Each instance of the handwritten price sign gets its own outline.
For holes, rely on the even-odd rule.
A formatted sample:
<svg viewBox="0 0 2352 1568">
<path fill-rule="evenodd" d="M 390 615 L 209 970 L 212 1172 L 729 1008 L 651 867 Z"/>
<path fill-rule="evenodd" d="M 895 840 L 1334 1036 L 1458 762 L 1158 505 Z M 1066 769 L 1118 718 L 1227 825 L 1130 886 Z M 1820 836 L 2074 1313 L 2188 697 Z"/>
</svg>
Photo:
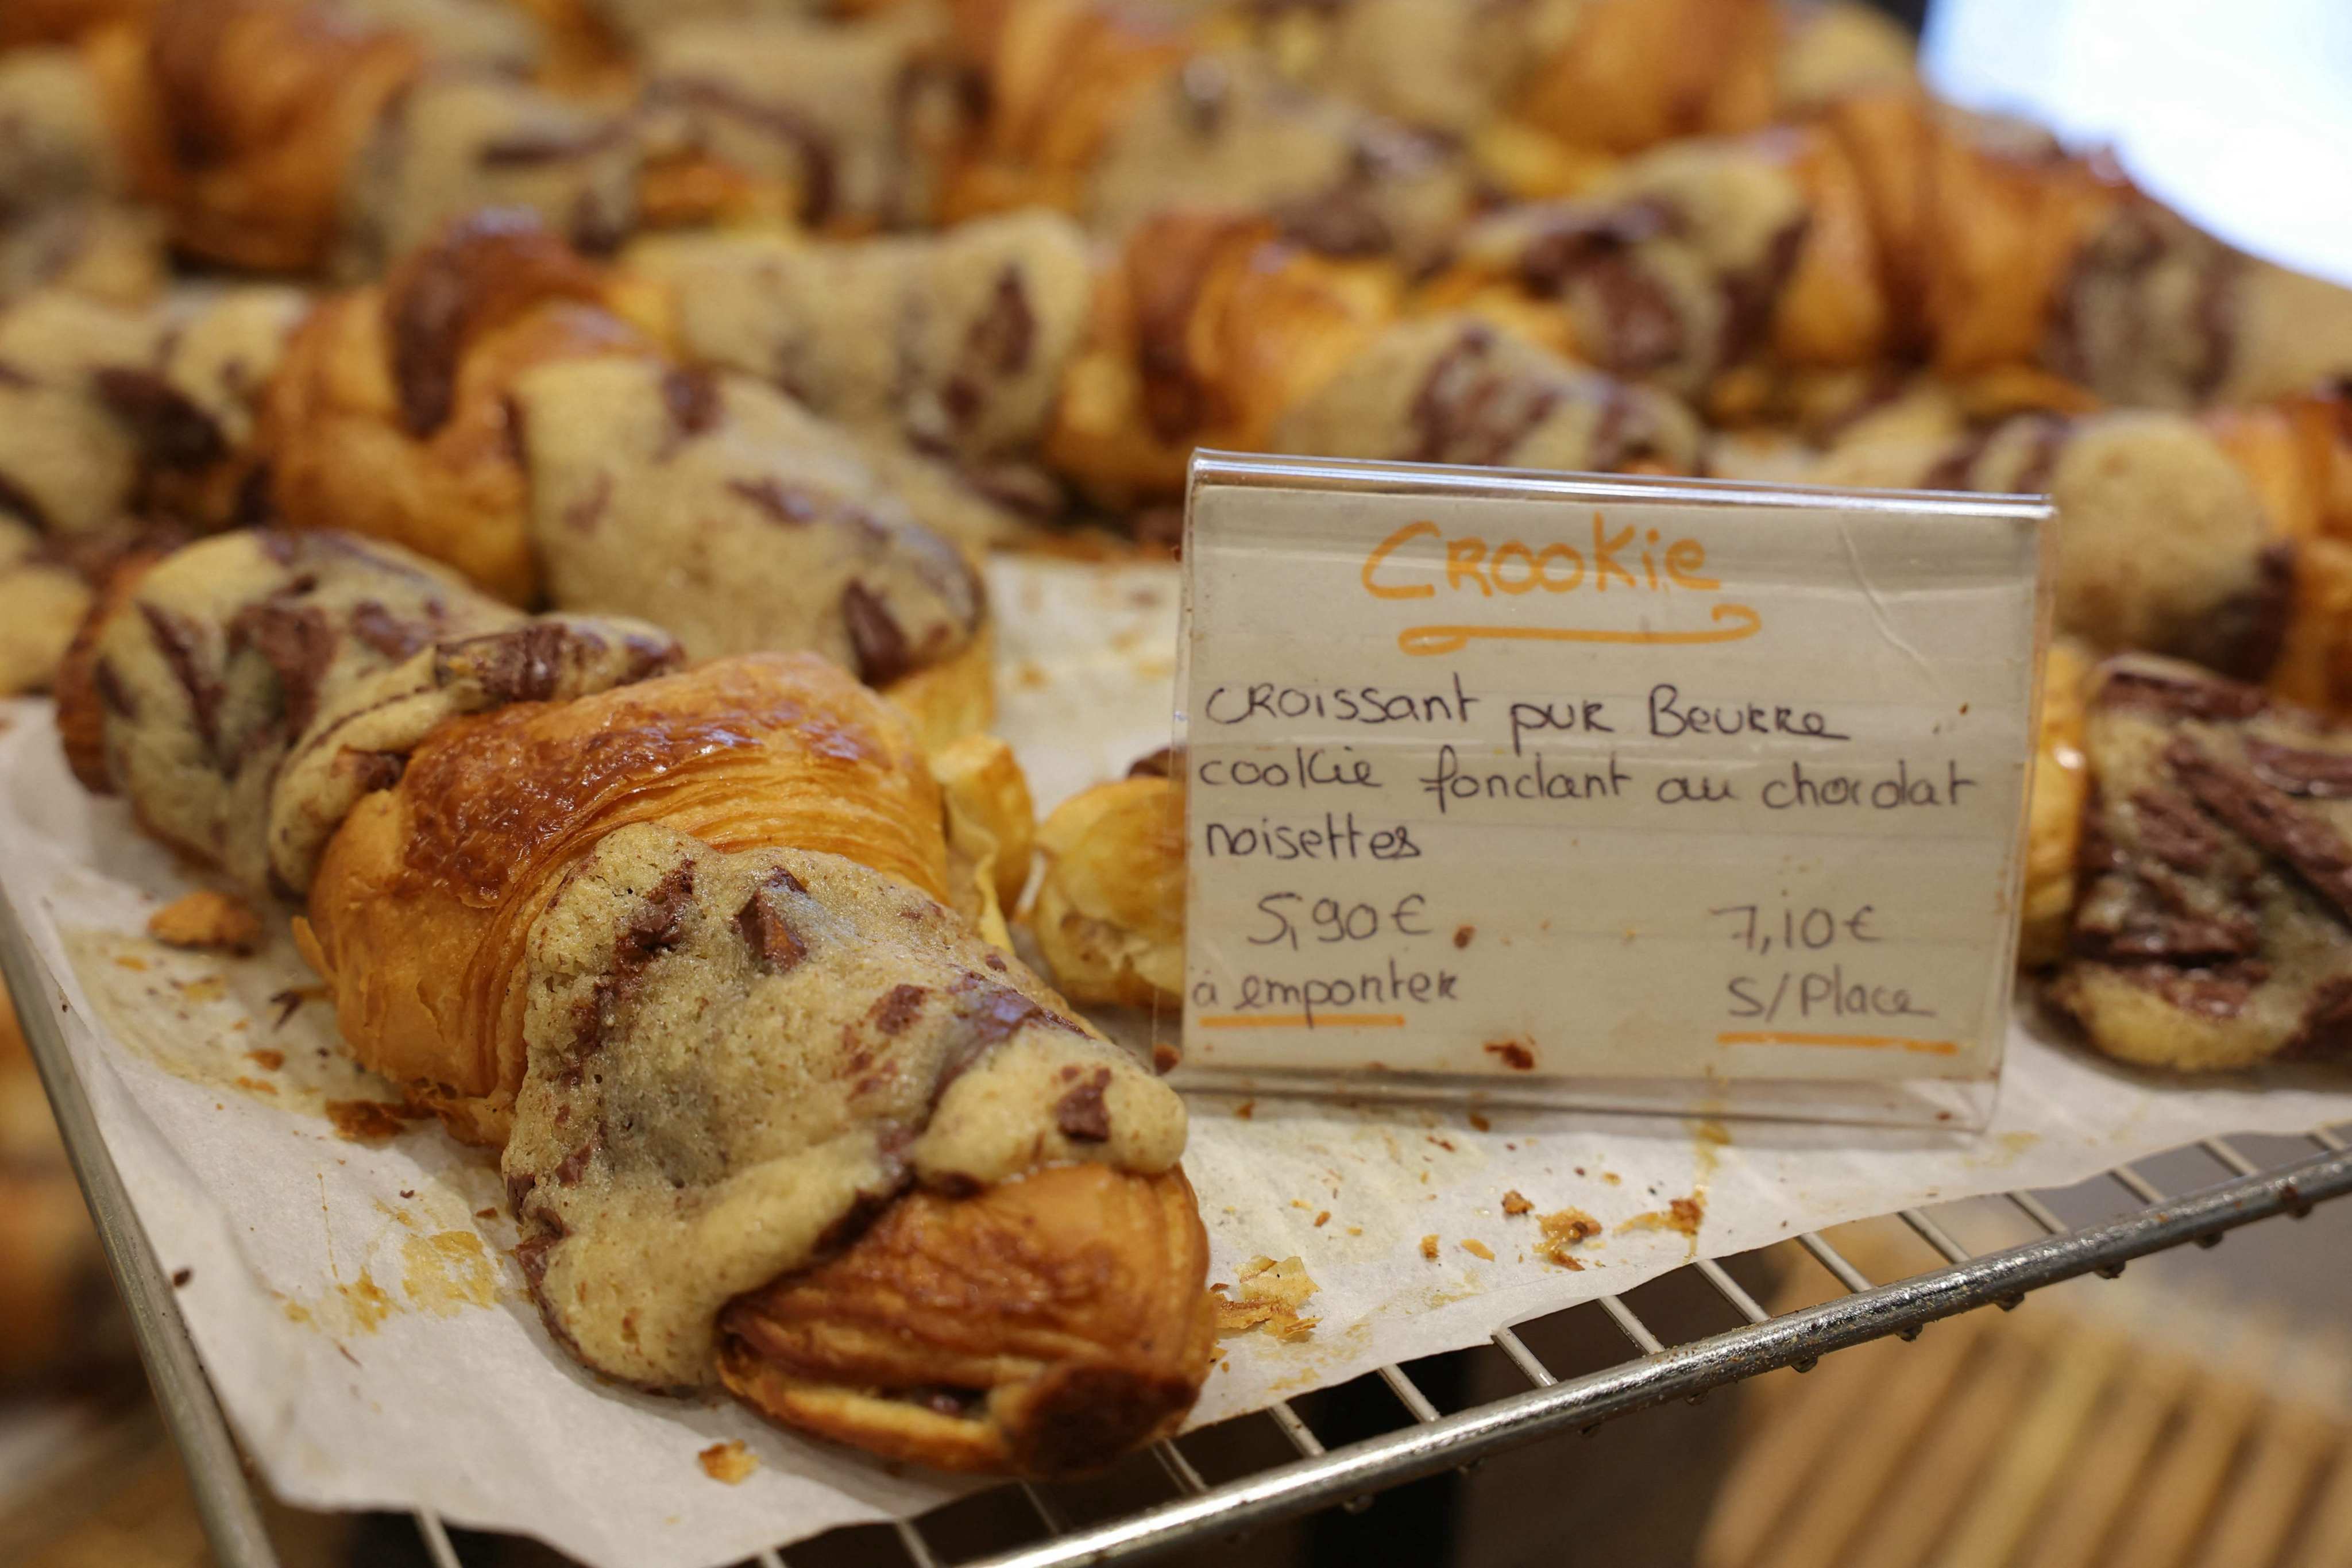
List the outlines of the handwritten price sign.
<svg viewBox="0 0 2352 1568">
<path fill-rule="evenodd" d="M 2043 506 L 2020 498 L 1860 494 L 1205 456 L 1196 464 L 1187 532 L 1186 784 L 1189 852 L 1187 1070 L 1275 1083 L 1288 1075 L 1437 1084 L 1990 1078 L 2005 1035 L 2033 723 Z"/>
</svg>

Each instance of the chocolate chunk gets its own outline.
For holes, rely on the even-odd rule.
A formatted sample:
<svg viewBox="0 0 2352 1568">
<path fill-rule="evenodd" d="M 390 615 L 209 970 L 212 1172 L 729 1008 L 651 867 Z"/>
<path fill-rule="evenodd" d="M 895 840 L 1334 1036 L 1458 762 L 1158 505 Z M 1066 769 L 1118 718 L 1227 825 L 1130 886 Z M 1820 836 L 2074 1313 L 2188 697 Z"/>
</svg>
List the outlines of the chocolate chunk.
<svg viewBox="0 0 2352 1568">
<path fill-rule="evenodd" d="M 557 1184 L 568 1187 L 577 1185 L 602 1146 L 602 1133 L 593 1132 L 589 1139 L 562 1160 L 552 1173 Z"/>
<path fill-rule="evenodd" d="M 274 520 L 276 510 L 272 485 L 272 471 L 268 462 L 259 460 L 238 480 L 232 506 L 231 527 L 264 529 Z"/>
<path fill-rule="evenodd" d="M 1030 464 L 1015 461 L 955 464 L 954 476 L 964 487 L 990 503 L 1034 521 L 1050 522 L 1061 516 L 1068 503 L 1061 486 L 1047 471 Z"/>
<path fill-rule="evenodd" d="M 230 450 L 227 440 L 209 413 L 160 375 L 143 369 L 110 367 L 98 370 L 93 378 L 99 395 L 117 419 L 128 428 L 146 462 L 157 468 L 179 470 L 200 469 L 225 459 Z"/>
<path fill-rule="evenodd" d="M 613 488 L 613 479 L 609 472 L 600 471 L 587 490 L 566 506 L 561 515 L 562 525 L 567 530 L 583 533 L 593 533 L 609 504 Z"/>
<path fill-rule="evenodd" d="M 718 381 L 713 373 L 699 367 L 674 368 L 664 374 L 661 389 L 664 404 L 677 443 L 705 433 L 715 426 L 724 415 Z"/>
<path fill-rule="evenodd" d="M 1621 374 L 1641 374 L 1669 364 L 1684 353 L 1685 331 L 1674 299 L 1662 281 L 1641 267 L 1632 255 L 1609 254 L 1595 258 L 1583 268 L 1580 280 L 1591 291 L 1601 324 L 1595 357 L 1603 367 Z"/>
<path fill-rule="evenodd" d="M 1632 246 L 1673 232 L 1679 225 L 1679 216 L 1663 202 L 1644 199 L 1602 208 L 1569 208 L 1552 216 L 1520 253 L 1517 268 L 1520 279 L 1533 293 L 1555 298 L 1564 293 L 1597 257 L 1620 253 Z"/>
<path fill-rule="evenodd" d="M 673 77 L 656 84 L 650 96 L 736 120 L 791 147 L 801 165 L 800 217 L 810 226 L 821 225 L 834 214 L 837 196 L 836 157 L 832 138 L 820 126 L 785 106 L 755 100 L 730 84 L 707 79 Z"/>
<path fill-rule="evenodd" d="M 1811 223 L 1809 216 L 1801 216 L 1772 234 L 1762 259 L 1755 266 L 1724 279 L 1722 289 L 1726 304 L 1717 351 L 1719 363 L 1737 364 L 1764 342 L 1781 295 L 1796 264 Z"/>
<path fill-rule="evenodd" d="M 389 789 L 396 785 L 404 772 L 407 759 L 404 753 L 387 751 L 346 751 L 342 754 L 352 775 L 363 791 L 371 793 Z"/>
<path fill-rule="evenodd" d="M 869 1020 L 879 1034 L 887 1037 L 894 1037 L 903 1032 L 916 1021 L 929 993 L 925 987 L 901 983 L 895 986 L 875 1004 L 869 1014 Z"/>
<path fill-rule="evenodd" d="M 2263 710 L 2269 700 L 2260 689 L 2219 679 L 2207 679 L 2181 672 L 2137 668 L 2110 669 L 2100 682 L 2095 700 L 2103 709 L 2144 710 L 2164 718 L 2219 721 L 2249 719 Z"/>
<path fill-rule="evenodd" d="M 916 666 L 908 637 L 884 600 L 862 583 L 854 580 L 843 590 L 841 606 L 860 680 L 875 688 L 887 687 L 912 672 Z"/>
<path fill-rule="evenodd" d="M 2158 858 L 2179 871 L 2194 874 L 2206 871 L 2221 845 L 2219 835 L 2190 801 L 2168 791 L 2144 789 L 2133 795 L 2134 826 L 2140 844 Z"/>
<path fill-rule="evenodd" d="M 359 602 L 350 613 L 349 623 L 352 635 L 386 658 L 397 662 L 413 655 L 431 640 L 432 628 L 397 616 L 381 604 L 372 600 Z"/>
<path fill-rule="evenodd" d="M 474 656 L 475 677 L 488 696 L 497 702 L 541 701 L 551 699 L 558 688 L 572 632 L 559 622 L 539 622 L 517 629 L 468 639 L 456 646 L 456 649 Z"/>
<path fill-rule="evenodd" d="M 1395 247 L 1394 233 L 1367 191 L 1350 184 L 1277 205 L 1272 216 L 1282 238 L 1318 254 L 1344 258 L 1381 257 L 1390 254 Z"/>
<path fill-rule="evenodd" d="M 2251 997 L 2253 986 L 2268 977 L 2267 966 L 2254 961 L 2242 961 L 2227 966 L 2183 969 L 2162 963 L 2120 966 L 2116 973 L 2158 994 L 2180 1010 L 2215 1020 L 2226 1020 L 2241 1014 Z"/>
<path fill-rule="evenodd" d="M 187 699 L 198 735 L 209 752 L 217 746 L 217 713 L 224 693 L 217 677 L 204 667 L 199 631 L 195 624 L 179 614 L 142 600 L 138 605 L 152 637 Z"/>
<path fill-rule="evenodd" d="M 791 528 L 806 527 L 819 519 L 824 510 L 817 499 L 805 490 L 771 477 L 755 479 L 736 479 L 728 481 L 728 489 L 761 510 L 773 521 Z"/>
<path fill-rule="evenodd" d="M 1548 380 L 1517 375 L 1496 368 L 1491 361 L 1499 345 L 1494 332 L 1481 324 L 1465 328 L 1431 366 L 1408 414 L 1417 434 L 1416 447 L 1407 455 L 1410 460 L 1491 466 L 1501 459 L 1552 411 L 1560 395 L 1560 387 Z"/>
<path fill-rule="evenodd" d="M 2341 976 L 2321 983 L 2294 1038 L 2286 1048 L 2286 1054 L 2312 1058 L 2339 1058 L 2352 1055 L 2352 976 Z"/>
<path fill-rule="evenodd" d="M 417 439 L 429 437 L 446 423 L 454 410 L 457 378 L 467 313 L 474 304 L 474 292 L 454 247 L 437 247 L 421 255 L 404 289 L 387 295 L 384 304 L 394 379 L 404 428 Z"/>
<path fill-rule="evenodd" d="M 1008 263 L 999 273 L 987 310 L 971 323 L 965 342 L 965 353 L 990 372 L 1001 376 L 1015 375 L 1026 368 L 1034 350 L 1036 327 L 1034 315 L 1027 299 L 1022 273 L 1017 264 Z"/>
<path fill-rule="evenodd" d="M 583 1059 L 598 1048 L 616 1023 L 619 1011 L 633 998 L 645 973 L 656 958 L 676 947 L 684 938 L 695 879 L 695 863 L 682 860 L 646 894 L 645 902 L 617 935 L 608 971 L 597 979 L 575 1030 L 574 1051 Z M 581 1065 L 575 1061 L 571 1080 L 576 1082 Z"/>
<path fill-rule="evenodd" d="M 771 973 L 789 973 L 806 955 L 807 946 L 790 923 L 784 900 L 787 894 L 806 895 L 807 889 L 788 870 L 778 868 L 754 891 L 735 916 L 736 928 L 752 952 Z"/>
<path fill-rule="evenodd" d="M 2266 676 L 2280 654 L 2294 601 L 2294 566 L 2293 545 L 2283 542 L 2269 546 L 2257 557 L 2255 584 L 2219 605 L 2185 629 L 2168 650 L 2237 679 L 2254 681 Z"/>
<path fill-rule="evenodd" d="M 282 689 L 282 710 L 289 732 L 299 737 L 309 726 L 315 714 L 319 687 L 335 655 L 338 638 L 325 613 L 314 606 L 291 605 L 275 598 L 246 606 L 228 623 L 227 644 L 232 654 L 250 647 L 269 665 Z"/>
<path fill-rule="evenodd" d="M 126 720 L 136 718 L 136 705 L 110 660 L 101 658 L 94 663 L 93 682 L 101 702 L 107 710 Z"/>
<path fill-rule="evenodd" d="M 520 132 L 490 140 L 477 149 L 477 163 L 487 169 L 525 169 L 586 158 L 619 144 L 628 132 L 625 121 L 615 119 L 579 130 L 562 132 L 544 130 Z"/>
<path fill-rule="evenodd" d="M 1112 1077 L 1109 1068 L 1097 1068 L 1089 1080 L 1067 1091 L 1055 1104 L 1055 1123 L 1058 1130 L 1072 1142 L 1103 1142 L 1110 1137 L 1111 1127 L 1104 1095 Z"/>
<path fill-rule="evenodd" d="M 2256 775 L 2283 793 L 2300 797 L 2336 799 L 2352 797 L 2352 752 L 2322 752 L 2294 747 L 2252 735 L 2245 737 L 2247 757 Z"/>
<path fill-rule="evenodd" d="M 2352 917 L 2352 849 L 2328 823 L 2296 805 L 2291 798 L 2250 773 L 2218 760 L 2189 738 L 2179 736 L 2166 746 L 2163 759 L 2199 803 L 2247 840 L 2292 867 L 2312 889 L 2341 916 Z"/>
</svg>

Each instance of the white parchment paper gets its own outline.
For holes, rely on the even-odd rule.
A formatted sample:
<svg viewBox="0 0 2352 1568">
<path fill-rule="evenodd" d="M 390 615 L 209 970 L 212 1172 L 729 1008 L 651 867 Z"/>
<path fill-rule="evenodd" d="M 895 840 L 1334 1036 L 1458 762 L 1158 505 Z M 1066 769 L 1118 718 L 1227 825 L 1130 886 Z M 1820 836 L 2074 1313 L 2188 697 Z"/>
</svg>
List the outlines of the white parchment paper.
<svg viewBox="0 0 2352 1568">
<path fill-rule="evenodd" d="M 729 1403 L 669 1400 L 603 1384 L 550 1343 L 524 1295 L 493 1163 L 421 1122 L 373 1142 L 338 1133 L 329 1102 L 395 1098 L 334 1054 L 331 1016 L 284 939 L 248 959 L 169 952 L 140 935 L 152 909 L 191 886 L 185 871 L 134 833 L 121 803 L 88 798 L 64 769 L 46 704 L 14 703 L 0 738 L 0 880 L 56 981 L 54 994 L 20 1001 L 58 1009 L 102 1128 L 166 1271 L 188 1271 L 178 1296 L 231 1418 L 280 1496 L 313 1507 L 432 1505 L 456 1522 L 531 1533 L 593 1564 L 699 1568 L 851 1522 L 918 1512 L 954 1494 L 957 1485 L 780 1432 Z M 1997 1119 L 1983 1135 L 1491 1110 L 1475 1127 L 1465 1113 L 1197 1099 L 1188 1159 L 1213 1244 L 1213 1279 L 1231 1283 L 1252 1257 L 1299 1258 L 1317 1290 L 1297 1310 L 1317 1323 L 1301 1338 L 1253 1331 L 1227 1339 L 1195 1420 L 1212 1422 L 1381 1364 L 1481 1341 L 1496 1328 L 1631 1286 L 1696 1257 L 1737 1253 L 1806 1229 L 1937 1199 L 2077 1181 L 2125 1159 L 2217 1133 L 2293 1131 L 2352 1118 L 2352 1072 L 2194 1083 L 2129 1074 L 2021 1026 L 2013 1032 Z M 1043 808 L 1167 742 L 1177 595 L 1172 569 L 1003 561 L 992 575 L 1003 622 L 1002 729 L 1022 750 Z M 1565 1268 L 1541 1256 L 1539 1217 L 1573 1206 L 1604 1227 Z M 759 1462 L 739 1485 L 706 1476 L 697 1454 L 732 1438 Z M 1669 1223 L 1677 1198 L 1701 1217 L 1693 1236 Z M 1533 1211 L 1507 1215 L 1505 1192 L 1523 1193 Z"/>
</svg>

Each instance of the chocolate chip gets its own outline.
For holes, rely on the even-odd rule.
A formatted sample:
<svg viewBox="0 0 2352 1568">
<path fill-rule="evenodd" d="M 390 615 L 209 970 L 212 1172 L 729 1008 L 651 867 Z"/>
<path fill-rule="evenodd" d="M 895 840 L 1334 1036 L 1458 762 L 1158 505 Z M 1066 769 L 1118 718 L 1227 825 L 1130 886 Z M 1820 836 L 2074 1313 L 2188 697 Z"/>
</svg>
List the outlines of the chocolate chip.
<svg viewBox="0 0 2352 1568">
<path fill-rule="evenodd" d="M 929 993 L 927 988 L 908 984 L 901 984 L 895 986 L 875 1004 L 869 1014 L 869 1020 L 879 1034 L 886 1037 L 894 1037 L 903 1032 L 916 1021 Z"/>
<path fill-rule="evenodd" d="M 2178 737 L 2164 749 L 2163 759 L 2198 802 L 2248 841 L 2293 868 L 2309 887 L 2343 917 L 2352 917 L 2352 851 L 2330 824 L 2296 805 L 2291 798 L 2247 773 L 2221 761 L 2187 737 Z"/>
<path fill-rule="evenodd" d="M 564 507 L 561 515 L 562 525 L 569 531 L 583 533 L 594 531 L 609 504 L 614 482 L 610 472 L 600 471 L 586 491 Z"/>
<path fill-rule="evenodd" d="M 1407 416 L 1418 437 L 1409 460 L 1491 466 L 1504 459 L 1520 440 L 1549 415 L 1561 392 L 1554 381 L 1512 374 L 1491 363 L 1499 342 L 1490 329 L 1475 324 L 1465 328 L 1430 366 Z"/>
<path fill-rule="evenodd" d="M 585 158 L 619 144 L 626 133 L 626 121 L 616 119 L 585 128 L 560 132 L 549 130 L 528 131 L 495 138 L 482 144 L 475 153 L 478 163 L 488 170 L 530 168 Z"/>
<path fill-rule="evenodd" d="M 2289 746 L 2256 736 L 2245 737 L 2247 757 L 2255 774 L 2287 795 L 2333 800 L 2352 797 L 2352 752 L 2321 752 Z"/>
<path fill-rule="evenodd" d="M 1016 375 L 1027 366 L 1034 350 L 1036 328 L 1035 317 L 1028 300 L 1020 267 L 1010 262 L 999 272 L 987 310 L 972 322 L 966 338 L 965 353 L 991 372 L 1002 376 Z"/>
<path fill-rule="evenodd" d="M 1097 1068 L 1090 1079 L 1064 1094 L 1055 1105 L 1055 1123 L 1058 1130 L 1072 1142 L 1105 1142 L 1110 1136 L 1111 1127 L 1104 1095 L 1112 1077 L 1109 1068 Z"/>
<path fill-rule="evenodd" d="M 194 623 L 177 613 L 142 600 L 138 605 L 152 638 L 188 700 L 196 731 L 208 751 L 217 747 L 217 712 L 225 693 L 216 677 L 204 667 L 199 631 Z"/>
<path fill-rule="evenodd" d="M 432 639 L 432 628 L 395 616 L 383 605 L 373 600 L 357 603 L 351 611 L 349 620 L 351 631 L 361 641 L 388 659 L 396 662 L 410 657 Z"/>
<path fill-rule="evenodd" d="M 853 580 L 843 591 L 841 607 L 859 678 L 868 686 L 884 688 L 910 673 L 915 667 L 908 637 L 884 600 L 862 583 Z"/>
<path fill-rule="evenodd" d="M 756 889 L 735 916 L 736 928 L 754 954 L 773 973 L 787 973 L 805 957 L 808 949 L 789 921 L 784 900 L 787 894 L 806 896 L 807 889 L 790 871 L 779 867 Z"/>
<path fill-rule="evenodd" d="M 282 710 L 289 732 L 299 737 L 315 716 L 319 689 L 336 651 L 338 638 L 325 613 L 314 606 L 291 605 L 274 599 L 247 605 L 228 623 L 226 642 L 232 654 L 249 647 L 268 664 L 282 690 Z"/>
<path fill-rule="evenodd" d="M 385 751 L 346 751 L 342 753 L 353 777 L 363 792 L 372 793 L 394 787 L 404 773 L 407 759 L 403 752 Z"/>
<path fill-rule="evenodd" d="M 93 683 L 104 708 L 125 720 L 136 718 L 136 705 L 110 660 L 101 658 L 96 661 L 93 670 Z"/>
<path fill-rule="evenodd" d="M 2255 584 L 2209 610 L 2167 642 L 2167 649 L 2237 679 L 2254 681 L 2266 677 L 2280 654 L 2294 601 L 2294 561 L 2293 545 L 2283 542 L 2267 547 L 2257 558 Z"/>
<path fill-rule="evenodd" d="M 728 489 L 761 510 L 772 521 L 792 528 L 806 527 L 818 520 L 824 510 L 817 500 L 804 489 L 771 477 L 755 479 L 735 479 L 728 481 Z"/>
<path fill-rule="evenodd" d="M 602 1134 L 600 1130 L 563 1159 L 552 1173 L 556 1184 L 566 1187 L 577 1185 L 601 1148 Z"/>
<path fill-rule="evenodd" d="M 663 376 L 660 392 L 677 442 L 704 434 L 716 426 L 724 414 L 716 375 L 698 366 L 669 369 Z"/>
<path fill-rule="evenodd" d="M 2180 871 L 2195 874 L 2207 870 L 2222 842 L 2209 820 L 2188 799 L 2168 791 L 2144 788 L 2132 796 L 2133 822 L 2139 843 L 2160 860 Z"/>
<path fill-rule="evenodd" d="M 2261 689 L 2189 672 L 2129 667 L 2109 670 L 2101 681 L 2094 702 L 2103 710 L 2145 711 L 2159 717 L 2218 721 L 2249 719 L 2263 710 L 2269 702 Z"/>
<path fill-rule="evenodd" d="M 456 645 L 451 651 L 468 657 L 475 679 L 493 702 L 546 701 L 557 691 L 573 632 L 561 623 L 549 621 L 468 639 Z"/>
<path fill-rule="evenodd" d="M 129 430 L 146 462 L 159 468 L 180 470 L 200 469 L 225 459 L 230 449 L 226 439 L 210 414 L 159 374 L 138 368 L 110 367 L 98 370 L 93 378 L 97 391 L 110 411 Z"/>
</svg>

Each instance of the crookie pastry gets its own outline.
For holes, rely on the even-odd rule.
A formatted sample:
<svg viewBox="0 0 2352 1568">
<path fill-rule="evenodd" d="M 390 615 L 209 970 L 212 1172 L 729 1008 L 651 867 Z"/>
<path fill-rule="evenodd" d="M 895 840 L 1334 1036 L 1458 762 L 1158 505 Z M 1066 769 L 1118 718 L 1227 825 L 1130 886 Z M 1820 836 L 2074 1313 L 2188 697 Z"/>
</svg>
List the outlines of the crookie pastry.
<svg viewBox="0 0 2352 1568">
<path fill-rule="evenodd" d="M 1180 1421 L 1207 1371 L 1206 1240 L 1181 1172 L 1181 1103 L 957 912 L 992 907 L 1023 854 L 1005 760 L 967 746 L 948 807 L 903 718 L 836 667 L 811 654 L 744 655 L 679 670 L 675 643 L 627 623 L 521 616 L 405 555 L 331 535 L 245 532 L 197 545 L 120 579 L 79 640 L 60 691 L 60 725 L 78 776 L 127 795 L 142 827 L 262 887 L 304 898 L 296 942 L 327 983 L 346 1047 L 472 1142 L 501 1150 L 529 1280 L 553 1338 L 590 1367 L 651 1388 L 727 1387 L 773 1418 L 889 1455 L 953 1468 L 1052 1475 L 1097 1467 Z"/>
</svg>

